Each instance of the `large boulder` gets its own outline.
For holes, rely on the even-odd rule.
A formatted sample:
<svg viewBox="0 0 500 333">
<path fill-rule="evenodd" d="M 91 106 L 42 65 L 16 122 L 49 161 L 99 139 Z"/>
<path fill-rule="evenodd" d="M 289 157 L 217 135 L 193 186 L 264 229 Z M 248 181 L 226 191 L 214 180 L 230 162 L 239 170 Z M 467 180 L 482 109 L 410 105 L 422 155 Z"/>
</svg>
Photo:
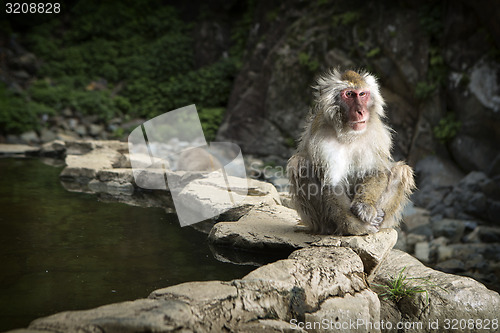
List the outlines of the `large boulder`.
<svg viewBox="0 0 500 333">
<path fill-rule="evenodd" d="M 410 297 L 404 297 L 398 300 L 390 297 L 382 297 L 381 306 L 381 318 L 393 325 L 384 332 L 393 332 L 396 328 L 394 324 L 399 323 L 409 323 L 400 327 L 398 331 L 409 332 L 453 332 L 453 325 L 459 327 L 461 332 L 474 332 L 481 331 L 487 323 L 492 331 L 499 331 L 498 325 L 492 326 L 493 321 L 498 319 L 498 309 L 500 305 L 500 294 L 488 289 L 480 283 L 470 278 L 448 274 L 434 270 L 425 266 L 415 258 L 401 251 L 393 250 L 381 267 L 375 279 L 375 290 L 381 293 L 387 293 L 387 289 L 380 289 L 379 285 L 389 285 L 402 273 L 405 278 L 406 289 L 414 288 L 422 291 Z"/>
<path fill-rule="evenodd" d="M 16 333 L 67 332 L 131 332 L 146 331 L 169 332 L 218 332 L 226 330 L 233 332 L 311 332 L 343 331 L 348 332 L 423 332 L 452 331 L 453 319 L 460 325 L 466 324 L 464 331 L 468 332 L 481 330 L 479 325 L 489 325 L 494 331 L 498 331 L 498 326 L 492 326 L 497 317 L 500 300 L 500 295 L 471 279 L 438 272 L 426 267 L 417 260 L 398 250 L 391 251 L 378 272 L 371 289 L 365 277 L 365 265 L 355 251 L 349 247 L 322 245 L 317 245 L 294 251 L 288 258 L 258 268 L 241 279 L 226 282 L 218 281 L 190 282 L 157 290 L 151 293 L 148 299 L 113 304 L 89 310 L 64 312 L 33 321 L 26 330 L 17 330 Z M 417 288 L 421 291 L 414 296 L 388 297 L 386 285 L 391 284 L 398 275 L 406 278 L 404 288 Z"/>
</svg>

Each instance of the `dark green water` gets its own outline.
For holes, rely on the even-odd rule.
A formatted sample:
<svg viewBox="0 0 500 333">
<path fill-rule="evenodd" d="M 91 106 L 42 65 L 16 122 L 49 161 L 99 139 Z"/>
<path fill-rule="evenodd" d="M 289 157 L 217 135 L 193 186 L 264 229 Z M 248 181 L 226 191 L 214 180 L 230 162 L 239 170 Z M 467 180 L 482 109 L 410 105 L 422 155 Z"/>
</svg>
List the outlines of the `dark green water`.
<svg viewBox="0 0 500 333">
<path fill-rule="evenodd" d="M 62 311 L 85 309 L 111 303 L 146 297 L 152 290 L 188 281 L 211 280 L 229 280 L 242 277 L 256 267 L 234 265 L 217 261 L 210 252 L 205 235 L 188 227 L 180 228 L 175 214 L 167 214 L 161 209 L 132 207 L 124 204 L 99 202 L 94 195 L 68 192 L 59 183 L 58 175 L 62 169 L 45 165 L 37 159 L 0 159 L 0 331 L 27 326 L 32 319 Z"/>
</svg>

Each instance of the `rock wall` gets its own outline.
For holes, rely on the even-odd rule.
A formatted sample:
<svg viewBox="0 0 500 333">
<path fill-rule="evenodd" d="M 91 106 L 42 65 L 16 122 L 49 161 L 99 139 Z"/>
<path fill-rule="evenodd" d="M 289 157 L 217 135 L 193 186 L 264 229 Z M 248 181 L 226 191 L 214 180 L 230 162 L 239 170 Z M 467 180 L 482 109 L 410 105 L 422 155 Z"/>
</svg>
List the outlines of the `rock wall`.
<svg viewBox="0 0 500 333">
<path fill-rule="evenodd" d="M 361 6 L 354 6 L 350 3 L 320 1 L 312 2 L 290 1 L 285 4 L 262 2 L 258 3 L 244 64 L 234 84 L 225 120 L 218 133 L 218 139 L 235 141 L 242 147 L 244 152 L 259 155 L 276 155 L 287 159 L 292 153 L 311 100 L 311 85 L 315 76 L 330 67 L 364 67 L 375 73 L 380 79 L 387 105 L 389 123 L 396 130 L 394 154 L 398 158 L 407 158 L 412 165 L 427 155 L 437 153 L 453 160 L 464 171 L 479 170 L 492 175 L 498 175 L 499 148 L 495 144 L 500 138 L 500 66 L 497 59 L 500 42 L 496 20 L 500 8 L 492 1 L 482 1 L 492 11 L 484 11 L 470 1 L 456 1 L 450 4 L 427 1 L 416 2 L 365 3 Z"/>
</svg>

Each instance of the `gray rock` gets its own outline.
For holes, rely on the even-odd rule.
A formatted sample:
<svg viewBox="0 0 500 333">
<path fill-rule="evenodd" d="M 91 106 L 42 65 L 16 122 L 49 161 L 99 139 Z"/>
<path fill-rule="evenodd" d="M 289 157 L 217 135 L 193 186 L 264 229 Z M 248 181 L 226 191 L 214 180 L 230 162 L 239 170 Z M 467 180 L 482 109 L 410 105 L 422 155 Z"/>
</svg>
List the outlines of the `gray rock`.
<svg viewBox="0 0 500 333">
<path fill-rule="evenodd" d="M 432 228 L 434 237 L 438 237 L 442 236 L 446 237 L 451 240 L 452 243 L 456 243 L 460 241 L 464 233 L 466 225 L 466 221 L 451 219 L 445 219 L 436 221 L 432 224 Z"/>
<path fill-rule="evenodd" d="M 95 145 L 92 141 L 74 140 L 68 140 L 67 142 L 66 140 L 67 154 L 70 155 L 83 155 L 89 152 L 94 149 L 95 149 Z"/>
<path fill-rule="evenodd" d="M 42 128 L 40 132 L 40 140 L 45 143 L 48 142 L 55 140 L 56 140 L 57 136 L 54 132 L 46 128 Z"/>
<path fill-rule="evenodd" d="M 71 131 L 59 130 L 56 134 L 56 138 L 57 140 L 61 140 L 65 142 L 76 141 L 74 140 L 79 140 L 79 136 L 75 133 Z"/>
<path fill-rule="evenodd" d="M 427 264 L 430 260 L 430 249 L 429 242 L 419 242 L 415 244 L 414 256 L 418 259 Z"/>
<path fill-rule="evenodd" d="M 412 199 L 417 206 L 424 207 L 429 209 L 434 207 L 438 204 L 443 202 L 444 199 L 453 186 L 457 184 L 463 177 L 463 173 L 455 166 L 451 162 L 436 156 L 429 156 L 417 162 L 415 169 L 417 176 L 419 190 L 413 194 Z"/>
<path fill-rule="evenodd" d="M 36 144 L 40 142 L 40 140 L 36 132 L 34 131 L 29 131 L 24 133 L 23 132 L 20 136 L 20 139 L 22 143 L 29 144 Z"/>
<path fill-rule="evenodd" d="M 86 136 L 88 132 L 87 133 L 87 128 L 82 124 L 78 124 L 74 129 L 75 132 L 82 137 Z"/>
<path fill-rule="evenodd" d="M 134 192 L 134 188 L 133 184 L 129 183 L 121 183 L 116 181 L 112 181 L 102 182 L 98 180 L 94 179 L 89 182 L 88 187 L 90 190 L 96 193 L 107 193 L 111 195 L 132 195 Z"/>
<path fill-rule="evenodd" d="M 487 243 L 500 243 L 500 228 L 498 227 L 478 226 L 472 233 L 468 234 L 465 238 L 465 242 L 480 243 L 480 242 Z"/>
<path fill-rule="evenodd" d="M 192 317 L 192 311 L 186 302 L 175 300 L 165 300 L 161 301 L 152 299 L 141 299 L 131 302 L 126 302 L 113 304 L 100 307 L 95 309 L 83 311 L 64 312 L 40 319 L 34 321 L 30 324 L 29 329 L 54 332 L 133 332 L 144 331 L 146 328 L 151 331 L 171 331 L 185 326 L 189 326 L 189 321 Z"/>
<path fill-rule="evenodd" d="M 77 331 L 133 332 L 146 331 L 220 332 L 226 330 L 233 332 L 254 332 L 257 328 L 268 332 L 341 331 L 350 331 L 349 322 L 360 324 L 353 332 L 380 332 L 380 328 L 369 328 L 369 324 L 384 322 L 394 325 L 402 319 L 425 324 L 437 320 L 442 324 L 449 318 L 481 319 L 494 318 L 500 305 L 500 296 L 472 279 L 447 274 L 427 268 L 410 256 L 399 251 L 392 251 L 377 274 L 375 282 L 380 285 L 387 284 L 404 269 L 410 279 L 406 281 L 410 287 L 420 285 L 428 292 L 402 298 L 397 304 L 391 300 L 380 302 L 378 297 L 368 286 L 364 276 L 364 264 L 353 250 L 345 247 L 317 246 L 297 250 L 286 259 L 260 267 L 241 279 L 228 282 L 217 281 L 191 282 L 156 290 L 146 299 L 108 305 L 91 310 L 64 312 L 33 321 L 26 331 L 64 332 Z M 318 322 L 333 326 L 318 326 Z M 424 276 L 429 283 L 421 282 Z"/>
<path fill-rule="evenodd" d="M 370 323 L 380 323 L 380 303 L 377 294 L 370 290 L 366 289 L 352 296 L 348 294 L 343 297 L 336 297 L 327 299 L 320 307 L 318 311 L 311 313 L 306 313 L 305 318 L 305 328 L 310 327 L 309 331 L 318 332 L 330 332 L 334 331 L 349 332 L 380 332 L 370 327 Z M 358 324 L 350 327 L 349 323 L 356 323 Z"/>
<path fill-rule="evenodd" d="M 280 204 L 280 197 L 275 187 L 271 184 L 251 179 L 228 176 L 227 181 L 232 190 L 229 193 L 225 178 L 221 173 L 202 173 L 199 175 L 196 173 L 185 173 L 181 178 L 182 172 L 169 172 L 167 176 L 169 184 L 169 190 L 177 194 L 176 210 L 182 209 L 185 214 L 193 213 L 193 219 L 200 221 L 204 219 L 195 218 L 202 215 L 212 217 L 218 217 L 219 221 L 223 218 L 229 221 L 236 221 L 253 207 L 260 204 L 273 205 Z M 173 177 L 181 177 L 180 183 L 182 187 L 174 185 L 178 183 Z M 189 180 L 188 176 L 193 176 L 193 180 Z M 178 188 L 182 188 L 180 192 L 176 192 Z M 192 207 L 196 207 L 194 211 Z"/>
<path fill-rule="evenodd" d="M 394 229 L 381 229 L 378 233 L 361 236 L 330 236 L 322 238 L 322 239 L 311 244 L 311 246 L 325 246 L 346 247 L 352 249 L 361 259 L 363 261 L 365 273 L 370 281 L 376 273 L 380 263 L 384 260 L 389 252 L 394 246 L 397 240 L 398 234 Z"/>
<path fill-rule="evenodd" d="M 398 249 L 405 252 L 413 252 L 413 250 L 410 251 L 410 250 L 407 243 L 407 236 L 406 232 L 400 229 L 396 229 L 398 233 L 397 241 L 395 245 L 394 246 L 395 249 Z"/>
<path fill-rule="evenodd" d="M 218 222 L 212 229 L 209 235 L 209 241 L 215 244 L 240 248 L 260 250 L 269 249 L 285 249 L 285 250 L 301 248 L 321 239 L 321 236 L 308 234 L 301 230 L 297 226 L 299 219 L 297 212 L 295 210 L 279 205 L 261 205 L 253 208 L 237 222 Z"/>
<path fill-rule="evenodd" d="M 117 162 L 113 163 L 113 168 L 132 168 L 131 162 L 130 159 L 130 155 L 127 153 L 123 153 Z M 168 164 L 164 167 L 168 168 Z"/>
<path fill-rule="evenodd" d="M 105 169 L 112 169 L 112 164 L 119 159 L 121 154 L 115 150 L 103 148 L 93 150 L 83 155 L 70 155 L 69 153 L 70 147 L 73 149 L 70 145 L 68 148 L 67 155 L 65 160 L 67 167 L 61 172 L 60 177 L 68 181 L 75 181 L 81 183 L 87 183 L 91 180 L 96 178 L 98 171 Z"/>
<path fill-rule="evenodd" d="M 291 202 L 291 197 L 290 193 L 285 191 L 286 192 L 281 192 L 279 193 L 281 202 L 282 205 L 288 208 L 293 208 L 292 201 Z"/>
<path fill-rule="evenodd" d="M 408 252 L 410 253 L 414 253 L 415 251 L 415 245 L 418 243 L 425 242 L 429 240 L 429 239 L 426 235 L 410 233 L 407 236 L 407 244 Z"/>
<path fill-rule="evenodd" d="M 428 210 L 411 205 L 411 208 L 409 207 L 405 208 L 403 215 L 403 223 L 406 227 L 408 231 L 419 226 L 426 225 L 430 224 L 430 213 Z"/>
<path fill-rule="evenodd" d="M 491 201 L 488 207 L 487 213 L 489 220 L 496 224 L 496 225 L 500 225 L 500 201 Z"/>
<path fill-rule="evenodd" d="M 397 232 L 392 229 L 382 229 L 379 233 L 363 236 L 335 236 L 315 235 L 304 232 L 303 228 L 297 225 L 298 216 L 295 210 L 277 205 L 273 206 L 261 205 L 256 206 L 237 222 L 222 222 L 215 224 L 209 235 L 209 241 L 214 244 L 252 250 L 289 250 L 307 247 L 348 247 L 354 250 L 364 263 L 365 272 L 369 278 L 376 270 L 379 263 L 383 261 L 388 251 L 393 247 L 397 240 Z"/>
<path fill-rule="evenodd" d="M 500 86 L 498 83 L 498 75 L 500 72 L 500 66 L 494 62 L 489 62 L 482 60 L 471 70 L 469 86 L 470 90 L 485 107 L 491 109 L 496 112 L 500 111 Z"/>
<path fill-rule="evenodd" d="M 479 170 L 484 172 L 488 172 L 492 163 L 498 154 L 498 148 L 488 140 L 483 139 L 467 135 L 457 135 L 452 141 L 450 147 L 454 160 L 458 163 L 461 168 L 468 171 Z"/>
<path fill-rule="evenodd" d="M 22 156 L 26 154 L 35 154 L 39 152 L 41 148 L 22 144 L 0 144 L 0 156 L 4 155 L 7 156 Z"/>
<path fill-rule="evenodd" d="M 94 124 L 90 124 L 88 129 L 88 133 L 92 136 L 96 137 L 100 135 L 104 130 L 104 126 L 102 125 Z"/>
<path fill-rule="evenodd" d="M 133 174 L 132 169 L 126 168 L 114 168 L 112 169 L 104 169 L 99 171 L 96 176 L 99 181 L 103 182 L 107 182 L 112 181 L 124 184 L 125 183 L 132 183 L 133 181 Z"/>
<path fill-rule="evenodd" d="M 77 127 L 79 123 L 78 119 L 74 118 L 69 118 L 71 119 L 67 119 L 67 124 L 69 128 L 69 129 L 73 130 Z"/>
<path fill-rule="evenodd" d="M 71 117 L 73 116 L 73 112 L 70 108 L 66 108 L 62 110 L 62 115 L 66 117 Z"/>
<path fill-rule="evenodd" d="M 55 157 L 62 156 L 66 151 L 66 145 L 64 141 L 58 140 L 53 140 L 42 145 L 40 152 L 40 155 L 45 156 Z"/>
<path fill-rule="evenodd" d="M 463 261 L 456 259 L 450 259 L 436 264 L 435 268 L 446 273 L 450 273 L 453 274 L 462 272 L 465 270 L 465 266 L 463 262 Z"/>
<path fill-rule="evenodd" d="M 412 297 L 404 297 L 397 303 L 392 300 L 381 302 L 381 318 L 396 323 L 400 318 L 404 318 L 405 322 L 418 322 L 424 324 L 423 329 L 406 330 L 410 332 L 433 331 L 426 326 L 430 322 L 438 320 L 442 328 L 444 321 L 455 318 L 459 320 L 481 320 L 497 318 L 500 304 L 500 295 L 488 289 L 480 283 L 470 278 L 456 276 L 433 270 L 425 266 L 416 259 L 407 254 L 397 250 L 392 250 L 387 259 L 382 263 L 374 282 L 380 285 L 386 285 L 404 269 L 404 273 L 409 278 L 418 278 L 411 280 L 407 279 L 408 286 L 423 288 L 428 293 L 419 293 Z"/>
</svg>

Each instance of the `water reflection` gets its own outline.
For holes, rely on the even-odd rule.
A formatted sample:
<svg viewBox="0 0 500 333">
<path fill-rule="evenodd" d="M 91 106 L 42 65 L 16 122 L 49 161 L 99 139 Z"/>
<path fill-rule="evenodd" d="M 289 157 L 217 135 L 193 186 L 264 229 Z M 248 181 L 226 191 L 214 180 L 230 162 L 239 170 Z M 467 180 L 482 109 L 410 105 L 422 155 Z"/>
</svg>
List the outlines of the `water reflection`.
<svg viewBox="0 0 500 333">
<path fill-rule="evenodd" d="M 249 266 L 239 266 L 217 261 L 211 253 L 206 240 L 206 235 L 191 228 L 180 228 L 175 214 L 166 214 L 164 209 L 134 207 L 119 203 L 100 203 L 95 195 L 67 192 L 57 180 L 62 167 L 47 166 L 35 159 L 0 159 L 0 260 L 2 267 L 0 274 L 0 331 L 13 328 L 26 326 L 35 318 L 66 310 L 84 309 L 111 303 L 145 297 L 153 290 L 182 282 L 201 280 L 229 280 L 242 277 L 255 267 Z"/>
</svg>

